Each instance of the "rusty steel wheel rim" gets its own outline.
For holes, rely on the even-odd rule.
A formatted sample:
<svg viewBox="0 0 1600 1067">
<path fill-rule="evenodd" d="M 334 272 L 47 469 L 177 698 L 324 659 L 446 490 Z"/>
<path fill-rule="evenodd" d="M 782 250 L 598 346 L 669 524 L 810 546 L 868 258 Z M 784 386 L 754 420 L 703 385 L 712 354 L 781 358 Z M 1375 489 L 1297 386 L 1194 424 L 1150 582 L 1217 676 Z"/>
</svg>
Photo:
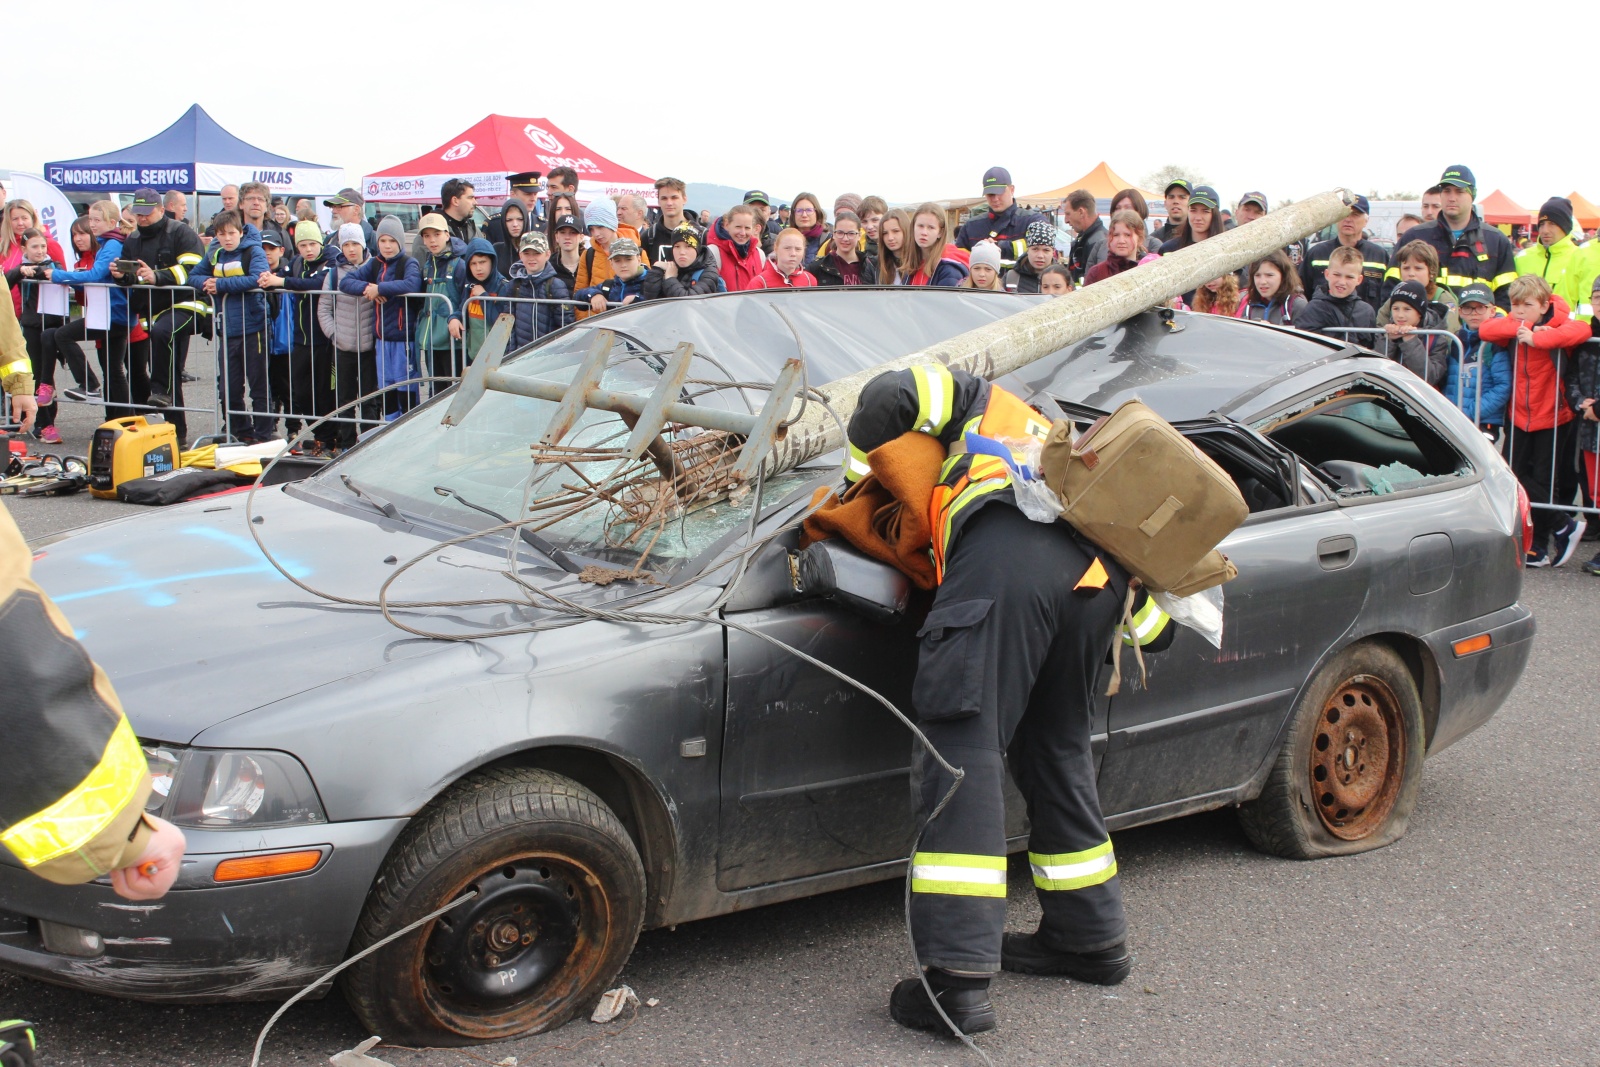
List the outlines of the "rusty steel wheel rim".
<svg viewBox="0 0 1600 1067">
<path fill-rule="evenodd" d="M 609 938 L 610 902 L 601 880 L 586 864 L 567 854 L 545 852 L 507 858 L 457 886 L 445 900 L 473 888 L 480 895 L 470 904 L 427 927 L 414 964 L 413 978 L 436 1019 L 464 1037 L 481 1041 L 544 1028 L 550 1012 L 584 987 L 595 972 Z"/>
<path fill-rule="evenodd" d="M 1379 678 L 1363 674 L 1347 680 L 1333 692 L 1320 711 L 1311 740 L 1309 755 L 1309 781 L 1312 803 L 1323 826 L 1337 838 L 1353 841 L 1368 837 L 1386 822 L 1398 795 L 1407 753 L 1401 705 L 1393 690 Z"/>
</svg>

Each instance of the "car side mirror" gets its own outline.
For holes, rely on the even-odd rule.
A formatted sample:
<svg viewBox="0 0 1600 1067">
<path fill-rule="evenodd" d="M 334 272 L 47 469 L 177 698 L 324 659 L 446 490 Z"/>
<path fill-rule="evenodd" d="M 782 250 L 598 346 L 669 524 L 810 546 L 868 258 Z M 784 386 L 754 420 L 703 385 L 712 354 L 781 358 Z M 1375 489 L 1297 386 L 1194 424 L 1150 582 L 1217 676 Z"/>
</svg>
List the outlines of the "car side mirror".
<svg viewBox="0 0 1600 1067">
<path fill-rule="evenodd" d="M 814 543 L 791 558 L 791 569 L 798 592 L 834 600 L 869 619 L 884 624 L 897 623 L 905 614 L 913 590 L 909 579 L 897 569 L 868 556 L 841 539 L 835 538 Z"/>
</svg>

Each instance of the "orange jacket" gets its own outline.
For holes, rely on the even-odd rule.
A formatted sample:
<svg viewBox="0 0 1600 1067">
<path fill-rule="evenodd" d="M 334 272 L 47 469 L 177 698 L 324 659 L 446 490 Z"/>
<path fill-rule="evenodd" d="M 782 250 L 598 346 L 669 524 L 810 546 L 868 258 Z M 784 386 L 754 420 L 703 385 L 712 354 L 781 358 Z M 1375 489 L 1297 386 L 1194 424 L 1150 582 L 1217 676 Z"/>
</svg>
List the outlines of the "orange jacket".
<svg viewBox="0 0 1600 1067">
<path fill-rule="evenodd" d="M 1591 336 L 1588 324 L 1571 318 L 1568 304 L 1559 296 L 1552 296 L 1550 310 L 1535 328 L 1531 342 L 1519 342 L 1516 335 L 1523 323 L 1516 318 L 1496 316 L 1485 321 L 1479 329 L 1479 339 L 1513 350 L 1513 382 L 1510 416 L 1513 425 L 1522 432 L 1548 430 L 1570 422 L 1576 416 L 1565 399 L 1563 383 L 1566 350 L 1584 344 Z"/>
</svg>

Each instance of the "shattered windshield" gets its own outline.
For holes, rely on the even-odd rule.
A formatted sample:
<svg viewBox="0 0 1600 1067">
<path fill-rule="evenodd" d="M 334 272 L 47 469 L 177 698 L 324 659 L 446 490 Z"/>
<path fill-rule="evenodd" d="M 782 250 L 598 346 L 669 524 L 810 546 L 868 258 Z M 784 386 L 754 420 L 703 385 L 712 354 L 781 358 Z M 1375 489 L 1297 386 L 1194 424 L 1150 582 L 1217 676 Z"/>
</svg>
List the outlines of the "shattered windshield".
<svg viewBox="0 0 1600 1067">
<path fill-rule="evenodd" d="M 543 450 L 536 465 L 533 451 L 558 406 L 554 403 L 488 389 L 458 427 L 440 424 L 450 397 L 439 398 L 339 464 L 336 480 L 329 471 L 317 479 L 336 495 L 345 490 L 394 507 L 399 513 L 466 529 L 484 529 L 517 516 L 535 516 L 528 528 L 551 546 L 571 555 L 632 568 L 647 553 L 647 568 L 662 578 L 685 565 L 749 519 L 748 499 L 700 501 L 683 510 L 662 498 L 659 472 L 646 462 L 631 465 L 632 477 L 615 478 L 624 461 L 614 452 L 628 440 L 629 428 L 615 413 L 586 409 L 556 448 Z M 668 357 L 618 332 L 600 388 L 647 395 L 655 388 Z M 505 373 L 569 382 L 594 340 L 595 332 L 578 329 L 503 364 Z M 688 426 L 668 436 L 685 467 L 728 465 L 736 455 L 737 438 Z M 720 388 L 695 382 L 727 381 L 709 361 L 702 373 L 697 359 L 683 397 L 759 409 L 764 391 Z M 763 505 L 770 505 L 801 485 L 839 467 L 823 459 L 810 468 L 769 478 L 763 488 Z"/>
</svg>

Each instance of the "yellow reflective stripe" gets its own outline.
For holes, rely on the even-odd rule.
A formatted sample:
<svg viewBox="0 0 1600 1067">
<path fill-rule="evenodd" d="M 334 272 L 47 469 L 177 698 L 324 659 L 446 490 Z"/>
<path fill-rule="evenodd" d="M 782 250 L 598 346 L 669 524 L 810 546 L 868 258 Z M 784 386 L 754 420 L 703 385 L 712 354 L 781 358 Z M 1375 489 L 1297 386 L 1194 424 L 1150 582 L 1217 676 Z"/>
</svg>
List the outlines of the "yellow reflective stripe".
<svg viewBox="0 0 1600 1067">
<path fill-rule="evenodd" d="M 13 825 L 0 836 L 0 841 L 27 866 L 33 867 L 81 849 L 106 828 L 137 794 L 148 772 L 147 761 L 125 716 L 117 725 L 98 764 L 72 791 L 41 811 Z"/>
<path fill-rule="evenodd" d="M 1363 268 L 1375 268 L 1381 271 L 1387 271 L 1387 263 L 1366 261 L 1363 261 Z"/>
<path fill-rule="evenodd" d="M 953 415 L 954 383 L 949 369 L 941 365 L 920 365 L 911 368 L 918 393 L 918 407 L 917 420 L 913 429 L 936 436 L 942 433 Z"/>
<path fill-rule="evenodd" d="M 1036 887 L 1049 891 L 1070 891 L 1104 883 L 1117 875 L 1117 865 L 1110 839 L 1102 844 L 1084 851 L 1064 854 L 1038 854 L 1030 852 L 1029 857 Z"/>
<path fill-rule="evenodd" d="M 1496 289 L 1515 280 L 1518 275 L 1515 271 L 1500 274 L 1489 283 L 1492 288 Z"/>
<path fill-rule="evenodd" d="M 186 310 L 198 314 L 210 314 L 212 310 L 210 306 L 202 301 L 187 301 L 172 305 L 175 310 Z"/>
<path fill-rule="evenodd" d="M 1391 267 L 1385 272 L 1385 280 L 1398 280 L 1400 276 L 1398 267 Z"/>
<path fill-rule="evenodd" d="M 191 252 L 180 254 L 177 258 L 177 263 L 182 265 L 187 268 L 199 263 L 202 259 L 201 254 Z"/>
<path fill-rule="evenodd" d="M 169 269 L 173 279 L 173 284 L 182 285 L 187 281 L 187 272 L 180 259 L 180 263 L 174 265 Z"/>
<path fill-rule="evenodd" d="M 853 483 L 871 472 L 867 454 L 853 444 L 849 444 L 845 467 L 845 477 L 847 481 Z"/>
<path fill-rule="evenodd" d="M 987 479 L 970 483 L 946 510 L 942 529 L 940 533 L 940 545 L 947 551 L 955 517 L 965 507 L 973 502 L 976 498 L 1008 487 L 1012 483 L 1008 470 L 1004 477 Z"/>
<path fill-rule="evenodd" d="M 1002 856 L 918 852 L 912 857 L 911 892 L 1001 898 L 1006 897 L 1006 858 Z"/>
<path fill-rule="evenodd" d="M 30 374 L 32 370 L 31 362 L 26 356 L 0 367 L 0 380 L 15 374 Z"/>
<path fill-rule="evenodd" d="M 1125 626 L 1119 629 L 1123 644 L 1144 646 L 1149 644 L 1157 638 L 1170 618 L 1156 603 L 1153 597 L 1149 597 L 1138 611 L 1132 617 L 1133 629 L 1131 634 Z"/>
</svg>

